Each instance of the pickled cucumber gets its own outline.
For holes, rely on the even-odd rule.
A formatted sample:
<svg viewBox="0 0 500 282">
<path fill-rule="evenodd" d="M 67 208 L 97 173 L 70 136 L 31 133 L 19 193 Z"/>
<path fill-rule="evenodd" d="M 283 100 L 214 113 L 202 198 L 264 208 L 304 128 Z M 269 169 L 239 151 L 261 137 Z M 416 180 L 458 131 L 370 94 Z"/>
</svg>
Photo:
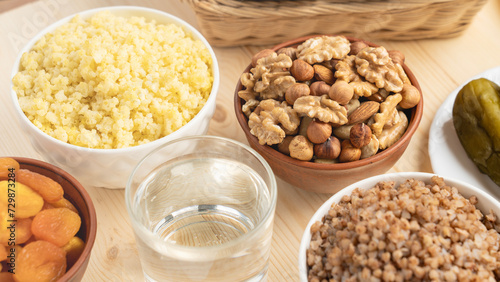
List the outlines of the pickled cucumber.
<svg viewBox="0 0 500 282">
<path fill-rule="evenodd" d="M 458 137 L 468 156 L 475 164 L 481 172 L 489 176 L 496 184 L 500 186 L 500 87 L 493 82 L 485 78 L 479 78 L 468 83 L 460 90 L 455 100 L 453 108 L 453 123 Z"/>
</svg>

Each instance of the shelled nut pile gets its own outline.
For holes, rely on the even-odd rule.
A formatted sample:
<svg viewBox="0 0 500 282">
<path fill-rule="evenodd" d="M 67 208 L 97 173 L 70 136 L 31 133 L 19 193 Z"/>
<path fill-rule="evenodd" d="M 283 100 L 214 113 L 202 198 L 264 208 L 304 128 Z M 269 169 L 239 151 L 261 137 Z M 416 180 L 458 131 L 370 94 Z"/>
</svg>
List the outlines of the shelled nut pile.
<svg viewBox="0 0 500 282">
<path fill-rule="evenodd" d="M 299 160 L 329 163 L 354 161 L 370 157 L 394 144 L 405 132 L 409 122 L 407 110 L 413 108 L 420 102 L 421 96 L 420 91 L 412 84 L 403 68 L 404 56 L 400 51 L 370 46 L 362 41 L 350 41 L 343 36 L 320 36 L 311 38 L 296 47 L 286 47 L 278 50 L 264 49 L 253 56 L 251 70 L 243 74 L 240 79 L 243 89 L 238 92 L 238 96 L 245 101 L 241 107 L 247 118 L 251 133 L 258 138 L 260 144 L 272 146 L 281 152 Z"/>
</svg>

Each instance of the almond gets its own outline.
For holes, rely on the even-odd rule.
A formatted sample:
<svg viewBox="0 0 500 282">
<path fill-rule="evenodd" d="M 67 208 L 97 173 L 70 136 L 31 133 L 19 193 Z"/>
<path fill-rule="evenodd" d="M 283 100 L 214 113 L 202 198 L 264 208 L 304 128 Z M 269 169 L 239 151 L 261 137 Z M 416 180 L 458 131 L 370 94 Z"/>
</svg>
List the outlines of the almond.
<svg viewBox="0 0 500 282">
<path fill-rule="evenodd" d="M 380 103 L 373 101 L 365 101 L 348 116 L 348 124 L 353 124 L 363 122 L 370 118 L 373 115 L 378 112 L 380 105 Z"/>
<path fill-rule="evenodd" d="M 331 70 L 325 66 L 318 64 L 316 64 L 313 66 L 314 70 L 314 77 L 318 80 L 323 81 L 329 85 L 331 85 L 335 82 L 335 78 L 333 73 L 332 70 Z"/>
</svg>

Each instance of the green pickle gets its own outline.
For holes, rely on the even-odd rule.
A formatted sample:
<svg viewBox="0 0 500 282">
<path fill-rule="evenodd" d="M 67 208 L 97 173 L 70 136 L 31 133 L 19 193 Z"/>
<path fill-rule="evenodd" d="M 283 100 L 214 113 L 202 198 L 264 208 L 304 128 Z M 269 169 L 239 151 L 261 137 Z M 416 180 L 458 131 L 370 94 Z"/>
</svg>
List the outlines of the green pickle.
<svg viewBox="0 0 500 282">
<path fill-rule="evenodd" d="M 500 87 L 490 80 L 483 78 L 479 78 L 468 83 L 460 90 L 455 100 L 453 108 L 453 122 L 458 137 L 468 156 L 475 164 L 481 172 L 489 176 L 496 184 L 500 186 Z"/>
</svg>

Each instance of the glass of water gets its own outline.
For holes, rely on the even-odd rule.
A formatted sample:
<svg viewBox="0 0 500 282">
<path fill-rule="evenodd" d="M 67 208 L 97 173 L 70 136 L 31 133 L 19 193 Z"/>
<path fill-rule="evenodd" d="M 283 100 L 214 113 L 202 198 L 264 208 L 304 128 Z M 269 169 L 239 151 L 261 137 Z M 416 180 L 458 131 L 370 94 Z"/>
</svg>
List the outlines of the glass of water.
<svg viewBox="0 0 500 282">
<path fill-rule="evenodd" d="M 166 144 L 151 152 L 137 165 L 130 178 L 126 187 L 126 203 L 134 231 L 144 274 L 147 281 L 263 281 L 267 279 L 274 215 L 277 198 L 277 189 L 275 177 L 267 162 L 251 148 L 238 142 L 225 138 L 206 135 L 182 138 Z"/>
</svg>

